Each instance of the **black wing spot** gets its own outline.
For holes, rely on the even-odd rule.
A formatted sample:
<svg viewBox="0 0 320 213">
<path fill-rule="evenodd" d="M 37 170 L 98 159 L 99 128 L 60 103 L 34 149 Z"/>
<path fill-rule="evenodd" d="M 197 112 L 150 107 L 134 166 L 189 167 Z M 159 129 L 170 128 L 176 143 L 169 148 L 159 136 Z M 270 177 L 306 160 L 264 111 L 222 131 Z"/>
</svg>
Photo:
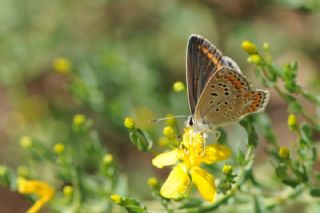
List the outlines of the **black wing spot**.
<svg viewBox="0 0 320 213">
<path fill-rule="evenodd" d="M 226 88 L 225 87 L 224 91 L 228 91 L 230 89 Z"/>
<path fill-rule="evenodd" d="M 216 111 L 217 113 L 220 109 L 221 108 L 216 108 L 215 112 Z"/>
<path fill-rule="evenodd" d="M 231 106 L 228 107 L 229 110 L 233 110 L 233 107 Z"/>
<path fill-rule="evenodd" d="M 228 92 L 223 93 L 226 95 L 224 96 L 229 96 L 230 93 Z"/>
<path fill-rule="evenodd" d="M 210 93 L 211 96 L 218 96 L 218 94 L 216 93 Z"/>
<path fill-rule="evenodd" d="M 215 85 L 211 85 L 211 88 L 215 88 Z"/>
<path fill-rule="evenodd" d="M 208 102 L 211 104 L 213 104 L 213 101 L 211 100 Z"/>
<path fill-rule="evenodd" d="M 228 102 L 224 102 L 225 105 L 228 105 L 230 103 Z"/>
</svg>

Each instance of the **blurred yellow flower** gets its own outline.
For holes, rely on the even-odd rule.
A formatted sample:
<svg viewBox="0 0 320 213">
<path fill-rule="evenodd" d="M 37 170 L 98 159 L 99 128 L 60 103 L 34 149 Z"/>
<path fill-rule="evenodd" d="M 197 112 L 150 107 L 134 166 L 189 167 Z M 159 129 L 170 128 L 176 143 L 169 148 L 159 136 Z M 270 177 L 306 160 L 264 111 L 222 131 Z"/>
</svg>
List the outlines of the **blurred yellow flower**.
<svg viewBox="0 0 320 213">
<path fill-rule="evenodd" d="M 173 90 L 176 92 L 180 92 L 185 90 L 185 86 L 183 82 L 179 81 L 178 81 L 174 83 L 173 86 Z"/>
<path fill-rule="evenodd" d="M 158 180 L 154 177 L 152 177 L 147 180 L 149 181 L 147 181 L 149 186 L 154 187 L 158 185 Z"/>
<path fill-rule="evenodd" d="M 110 154 L 105 154 L 103 158 L 103 164 L 107 165 L 111 163 L 113 160 L 113 156 Z"/>
<path fill-rule="evenodd" d="M 269 51 L 269 43 L 265 42 L 264 44 L 263 42 L 263 48 L 265 51 Z"/>
<path fill-rule="evenodd" d="M 129 117 L 126 117 L 124 121 L 124 126 L 128 129 L 133 129 L 135 125 L 135 123 L 133 119 Z"/>
<path fill-rule="evenodd" d="M 114 203 L 119 204 L 121 203 L 121 196 L 117 194 L 112 194 L 110 197 L 110 198 Z"/>
<path fill-rule="evenodd" d="M 170 126 L 166 126 L 163 130 L 163 135 L 169 138 L 171 137 L 175 137 L 175 133 L 176 134 L 174 129 Z"/>
<path fill-rule="evenodd" d="M 288 121 L 287 121 L 289 128 L 293 130 L 294 129 L 296 128 L 297 124 L 297 119 L 295 115 L 294 114 L 290 114 L 288 117 Z"/>
<path fill-rule="evenodd" d="M 17 173 L 19 176 L 26 177 L 29 175 L 29 169 L 25 166 L 18 166 L 17 171 Z"/>
<path fill-rule="evenodd" d="M 247 59 L 247 60 L 249 63 L 258 64 L 261 62 L 261 57 L 260 56 L 256 54 L 254 54 L 250 55 Z"/>
<path fill-rule="evenodd" d="M 289 159 L 290 155 L 290 150 L 286 147 L 280 147 L 279 152 L 278 151 L 279 156 L 283 159 Z"/>
<path fill-rule="evenodd" d="M 82 114 L 76 114 L 73 118 L 73 124 L 76 126 L 80 126 L 84 124 L 86 120 L 86 116 Z"/>
<path fill-rule="evenodd" d="M 63 192 L 66 197 L 68 197 L 72 195 L 73 193 L 73 187 L 69 185 L 67 185 L 63 187 Z"/>
<path fill-rule="evenodd" d="M 8 174 L 8 168 L 6 166 L 0 165 L 0 177 L 2 177 Z"/>
<path fill-rule="evenodd" d="M 255 44 L 249 41 L 243 41 L 241 45 L 244 50 L 249 54 L 251 55 L 252 54 L 256 54 L 257 52 L 257 48 Z"/>
<path fill-rule="evenodd" d="M 54 189 L 45 182 L 37 180 L 26 180 L 25 178 L 19 177 L 17 182 L 18 186 L 18 192 L 25 195 L 34 194 L 35 194 L 40 197 L 39 198 L 34 204 L 27 212 L 28 213 L 34 213 L 39 212 L 40 209 L 49 201 L 53 198 L 55 191 Z"/>
<path fill-rule="evenodd" d="M 61 74 L 67 74 L 71 72 L 71 61 L 66 58 L 60 57 L 56 58 L 55 58 L 53 62 L 53 67 L 55 71 Z"/>
<path fill-rule="evenodd" d="M 20 140 L 19 142 L 21 147 L 28 149 L 32 147 L 32 141 L 31 137 L 25 136 L 23 136 Z"/>
<path fill-rule="evenodd" d="M 203 198 L 210 202 L 214 202 L 216 195 L 216 188 L 214 180 L 214 177 L 205 170 L 200 167 L 201 163 L 210 164 L 227 159 L 231 154 L 231 150 L 226 146 L 217 144 L 205 145 L 204 134 L 200 132 L 196 132 L 193 128 L 187 128 L 184 130 L 183 139 L 180 148 L 174 149 L 171 151 L 160 154 L 152 160 L 153 165 L 160 168 L 167 166 L 173 165 L 180 161 L 173 169 L 170 173 L 167 179 L 160 190 L 161 195 L 167 198 L 176 199 L 186 197 L 191 186 L 191 182 L 195 184 Z"/>
<path fill-rule="evenodd" d="M 64 152 L 65 148 L 65 147 L 63 143 L 56 143 L 55 145 L 54 143 L 53 152 L 56 154 L 62 154 Z"/>
</svg>

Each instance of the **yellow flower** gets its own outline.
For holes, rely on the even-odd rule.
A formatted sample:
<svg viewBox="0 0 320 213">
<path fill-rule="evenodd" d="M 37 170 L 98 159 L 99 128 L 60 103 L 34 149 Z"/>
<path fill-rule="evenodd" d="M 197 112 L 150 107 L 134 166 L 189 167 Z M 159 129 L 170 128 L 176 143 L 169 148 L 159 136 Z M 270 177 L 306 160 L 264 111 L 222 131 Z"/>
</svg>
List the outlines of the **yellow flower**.
<svg viewBox="0 0 320 213">
<path fill-rule="evenodd" d="M 110 154 L 105 154 L 103 158 L 103 164 L 108 165 L 113 161 L 113 156 Z"/>
<path fill-rule="evenodd" d="M 71 61 L 67 59 L 62 57 L 57 57 L 59 58 L 54 59 L 53 63 L 53 67 L 55 71 L 61 74 L 67 74 L 71 72 Z"/>
<path fill-rule="evenodd" d="M 193 128 L 186 128 L 184 131 L 183 138 L 180 147 L 171 151 L 163 153 L 155 157 L 152 161 L 153 165 L 160 168 L 167 166 L 173 165 L 180 161 L 173 169 L 170 173 L 167 179 L 160 190 L 161 195 L 166 198 L 177 199 L 186 197 L 191 187 L 191 183 L 195 184 L 201 195 L 204 199 L 210 202 L 214 202 L 216 195 L 216 188 L 214 180 L 214 176 L 209 173 L 200 167 L 201 163 L 210 164 L 227 159 L 231 154 L 231 150 L 226 146 L 217 144 L 213 144 L 205 146 L 204 134 L 200 132 L 196 132 Z"/>
<path fill-rule="evenodd" d="M 8 174 L 8 168 L 6 166 L 0 165 L 0 177 L 2 177 Z"/>
<path fill-rule="evenodd" d="M 170 126 L 166 126 L 163 130 L 163 135 L 170 138 L 171 137 L 175 137 L 175 130 Z"/>
<path fill-rule="evenodd" d="M 124 121 L 124 126 L 128 129 L 133 129 L 135 125 L 135 123 L 133 119 L 129 117 L 126 117 Z"/>
<path fill-rule="evenodd" d="M 178 81 L 174 83 L 173 86 L 173 90 L 176 92 L 180 92 L 185 90 L 185 86 L 183 82 L 179 81 Z"/>
<path fill-rule="evenodd" d="M 249 63 L 258 64 L 261 62 L 261 57 L 257 54 L 254 54 L 250 55 L 247 59 L 247 60 Z"/>
<path fill-rule="evenodd" d="M 120 195 L 116 194 L 112 194 L 110 197 L 110 198 L 114 203 L 119 204 L 120 204 L 122 199 Z"/>
<path fill-rule="evenodd" d="M 53 150 L 55 154 L 62 154 L 64 152 L 65 148 L 64 144 L 60 143 L 56 143 L 58 144 L 54 144 Z"/>
<path fill-rule="evenodd" d="M 21 177 L 17 180 L 18 186 L 18 192 L 25 195 L 31 194 L 35 194 L 40 197 L 39 198 L 34 204 L 27 212 L 28 213 L 34 213 L 39 212 L 40 209 L 49 201 L 53 198 L 55 191 L 54 189 L 45 182 L 37 180 L 27 180 Z"/>
<path fill-rule="evenodd" d="M 251 55 L 252 54 L 256 54 L 257 52 L 257 48 L 255 44 L 249 41 L 243 41 L 241 45 L 244 50 L 249 54 Z"/>
<path fill-rule="evenodd" d="M 25 136 L 21 138 L 19 142 L 21 147 L 26 148 L 26 149 L 31 148 L 32 144 L 32 139 L 30 137 L 26 136 Z"/>
<path fill-rule="evenodd" d="M 80 126 L 84 124 L 86 120 L 86 116 L 82 114 L 76 114 L 73 118 L 73 124 L 76 126 Z"/>
<path fill-rule="evenodd" d="M 231 174 L 233 170 L 232 166 L 227 164 L 224 165 L 222 170 L 224 174 Z"/>
<path fill-rule="evenodd" d="M 154 187 L 158 185 L 158 180 L 154 177 L 152 177 L 147 180 L 149 181 L 147 181 L 149 186 Z"/>
<path fill-rule="evenodd" d="M 290 150 L 286 147 L 280 147 L 279 152 L 278 151 L 279 156 L 283 159 L 287 159 L 285 160 L 289 159 L 290 155 Z"/>
<path fill-rule="evenodd" d="M 297 119 L 295 115 L 294 114 L 290 114 L 288 117 L 288 121 L 287 122 L 290 129 L 292 130 L 296 129 L 297 125 Z"/>
<path fill-rule="evenodd" d="M 73 187 L 69 185 L 67 185 L 63 187 L 63 192 L 66 197 L 68 197 L 72 195 L 73 193 Z"/>
</svg>

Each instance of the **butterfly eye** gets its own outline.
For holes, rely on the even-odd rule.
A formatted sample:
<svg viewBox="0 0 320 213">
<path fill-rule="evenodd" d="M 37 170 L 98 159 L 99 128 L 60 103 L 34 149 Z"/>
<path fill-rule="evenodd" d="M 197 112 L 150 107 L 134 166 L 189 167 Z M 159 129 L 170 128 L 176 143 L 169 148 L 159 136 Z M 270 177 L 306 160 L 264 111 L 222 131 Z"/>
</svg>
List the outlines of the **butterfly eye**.
<svg viewBox="0 0 320 213">
<path fill-rule="evenodd" d="M 190 125 L 188 126 L 193 126 L 193 120 L 194 119 L 190 118 L 188 124 Z"/>
</svg>

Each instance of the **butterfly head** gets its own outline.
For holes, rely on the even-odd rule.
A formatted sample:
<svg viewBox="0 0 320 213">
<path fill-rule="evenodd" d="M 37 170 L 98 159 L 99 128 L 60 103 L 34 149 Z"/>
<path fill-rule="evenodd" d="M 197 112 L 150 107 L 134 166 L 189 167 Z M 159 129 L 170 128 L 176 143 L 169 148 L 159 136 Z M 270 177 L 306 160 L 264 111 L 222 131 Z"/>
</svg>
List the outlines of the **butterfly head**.
<svg viewBox="0 0 320 213">
<path fill-rule="evenodd" d="M 188 127 L 193 127 L 194 125 L 194 116 L 192 115 L 190 115 L 185 122 L 185 125 Z"/>
<path fill-rule="evenodd" d="M 189 127 L 193 128 L 197 131 L 209 132 L 212 129 L 211 126 L 210 126 L 204 122 L 204 120 L 195 119 L 194 115 L 190 115 L 186 121 L 185 122 L 185 126 L 191 128 Z"/>
</svg>

